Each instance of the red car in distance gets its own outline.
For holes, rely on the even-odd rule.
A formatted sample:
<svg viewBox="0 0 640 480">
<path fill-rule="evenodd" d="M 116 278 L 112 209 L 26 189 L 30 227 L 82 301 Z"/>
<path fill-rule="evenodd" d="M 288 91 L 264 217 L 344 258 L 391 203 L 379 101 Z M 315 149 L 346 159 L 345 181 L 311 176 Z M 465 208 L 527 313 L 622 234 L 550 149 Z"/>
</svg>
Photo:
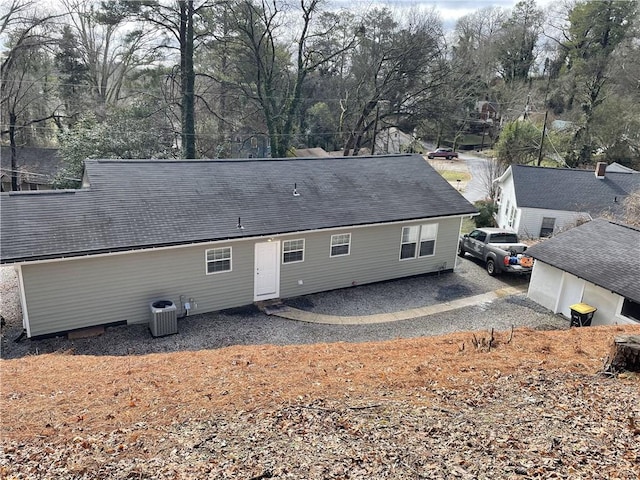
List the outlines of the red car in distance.
<svg viewBox="0 0 640 480">
<path fill-rule="evenodd" d="M 438 158 L 445 158 L 449 160 L 453 158 L 458 158 L 458 153 L 451 148 L 441 148 L 437 148 L 435 151 L 426 153 L 429 159 Z"/>
</svg>

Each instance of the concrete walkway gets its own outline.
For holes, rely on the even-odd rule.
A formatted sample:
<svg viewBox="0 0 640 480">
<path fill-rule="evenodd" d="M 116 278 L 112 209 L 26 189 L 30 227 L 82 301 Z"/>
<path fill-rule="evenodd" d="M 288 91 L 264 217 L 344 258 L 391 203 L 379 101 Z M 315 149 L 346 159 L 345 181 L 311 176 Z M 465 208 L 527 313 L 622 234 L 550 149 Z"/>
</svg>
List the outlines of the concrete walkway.
<svg viewBox="0 0 640 480">
<path fill-rule="evenodd" d="M 459 299 L 453 301 L 395 312 L 360 316 L 340 316 L 323 314 L 305 311 L 288 306 L 272 313 L 273 315 L 288 319 L 311 323 L 350 325 L 358 325 L 390 322 L 404 320 L 408 320 L 457 309 L 489 302 L 503 297 L 525 293 L 526 287 L 506 287 L 486 293 Z"/>
</svg>

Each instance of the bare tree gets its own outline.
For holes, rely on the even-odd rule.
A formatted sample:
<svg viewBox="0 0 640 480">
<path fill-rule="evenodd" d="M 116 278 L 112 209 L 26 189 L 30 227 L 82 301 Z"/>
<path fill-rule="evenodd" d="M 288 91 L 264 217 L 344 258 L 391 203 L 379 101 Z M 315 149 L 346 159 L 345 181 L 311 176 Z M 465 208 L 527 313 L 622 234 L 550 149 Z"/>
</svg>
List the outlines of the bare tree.
<svg viewBox="0 0 640 480">
<path fill-rule="evenodd" d="M 485 86 L 489 86 L 496 78 L 498 71 L 498 61 L 496 53 L 497 47 L 496 45 L 503 25 L 506 19 L 506 12 L 499 7 L 486 7 L 459 18 L 455 26 L 456 43 L 452 49 L 454 60 L 464 67 L 463 74 L 469 76 L 477 76 Z"/>
<path fill-rule="evenodd" d="M 255 2 L 251 0 L 241 0 L 236 4 L 235 45 L 238 56 L 235 63 L 237 86 L 244 94 L 259 105 L 270 137 L 272 155 L 276 157 L 286 156 L 299 120 L 299 112 L 304 84 L 309 74 L 323 67 L 353 47 L 356 41 L 354 36 L 346 44 L 333 51 L 322 48 L 322 41 L 341 28 L 341 16 L 323 17 L 326 22 L 319 22 L 318 18 L 321 14 L 321 0 L 301 0 L 295 12 L 300 15 L 297 19 L 297 29 L 286 22 L 294 18 L 293 12 L 286 12 L 287 6 L 283 2 L 262 0 Z M 284 37 L 292 37 L 291 46 L 284 42 Z"/>
<path fill-rule="evenodd" d="M 343 155 L 358 155 L 365 138 L 370 132 L 393 125 L 398 126 L 402 123 L 411 130 L 416 127 L 419 121 L 433 105 L 436 91 L 444 82 L 448 69 L 443 67 L 443 48 L 440 22 L 434 15 L 413 13 L 403 23 L 396 21 L 388 9 L 375 10 L 366 14 L 360 33 L 361 39 L 351 58 L 350 83 L 344 91 L 341 105 L 344 111 L 343 124 L 346 131 L 346 138 Z"/>
<path fill-rule="evenodd" d="M 635 190 L 624 199 L 623 203 L 624 212 L 623 221 L 628 224 L 640 228 L 640 190 Z"/>
<path fill-rule="evenodd" d="M 496 158 L 489 158 L 484 162 L 482 167 L 478 172 L 478 181 L 481 183 L 483 191 L 486 195 L 486 198 L 493 202 L 497 201 L 497 187 L 495 180 L 501 176 L 506 170 L 507 166 Z"/>
<path fill-rule="evenodd" d="M 123 87 L 128 76 L 133 70 L 151 62 L 155 57 L 150 48 L 150 32 L 140 28 L 132 29 L 128 21 L 132 19 L 132 12 L 114 1 L 96 2 L 81 0 L 61 0 L 66 10 L 78 42 L 78 48 L 95 101 L 96 114 L 103 117 L 108 106 L 118 104 L 122 98 Z"/>
<path fill-rule="evenodd" d="M 55 98 L 55 84 L 52 80 L 52 59 L 49 48 L 56 42 L 51 35 L 54 20 L 58 16 L 38 11 L 33 3 L 14 1 L 11 5 L 9 11 L 0 18 L 1 29 L 9 36 L 8 49 L 0 67 L 0 102 L 3 117 L 7 123 L 3 122 L 0 134 L 8 136 L 11 152 L 11 168 L 12 190 L 18 190 L 18 136 L 27 134 L 34 125 L 44 123 L 57 116 L 58 105 L 52 102 Z"/>
</svg>

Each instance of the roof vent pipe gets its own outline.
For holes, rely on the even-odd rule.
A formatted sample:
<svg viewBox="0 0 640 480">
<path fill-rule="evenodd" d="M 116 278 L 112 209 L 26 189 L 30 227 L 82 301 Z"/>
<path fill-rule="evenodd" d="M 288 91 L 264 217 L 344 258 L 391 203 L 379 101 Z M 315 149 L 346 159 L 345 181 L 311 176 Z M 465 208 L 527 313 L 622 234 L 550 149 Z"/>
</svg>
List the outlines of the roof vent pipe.
<svg viewBox="0 0 640 480">
<path fill-rule="evenodd" d="M 241 223 L 241 217 L 238 217 L 238 222 L 236 227 L 239 229 L 243 230 L 244 228 L 244 227 Z"/>
<path fill-rule="evenodd" d="M 596 165 L 595 174 L 596 178 L 600 179 L 604 179 L 606 175 L 606 171 L 607 163 L 605 162 L 598 162 Z"/>
<path fill-rule="evenodd" d="M 294 183 L 293 197 L 294 195 L 295 197 L 300 196 L 300 194 L 297 190 L 297 183 Z"/>
</svg>

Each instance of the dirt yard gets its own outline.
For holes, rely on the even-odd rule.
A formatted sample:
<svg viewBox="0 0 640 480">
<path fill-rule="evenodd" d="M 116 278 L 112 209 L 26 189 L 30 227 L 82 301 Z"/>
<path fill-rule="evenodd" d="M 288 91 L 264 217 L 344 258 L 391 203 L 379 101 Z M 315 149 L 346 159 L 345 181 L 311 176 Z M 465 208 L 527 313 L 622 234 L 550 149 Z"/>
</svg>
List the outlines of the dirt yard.
<svg viewBox="0 0 640 480">
<path fill-rule="evenodd" d="M 640 333 L 640 327 L 613 326 L 551 331 L 520 330 L 497 333 L 489 349 L 489 332 L 461 333 L 438 337 L 363 344 L 338 343 L 307 346 L 259 346 L 122 357 L 74 355 L 72 351 L 2 361 L 2 453 L 0 472 L 1 479 L 189 479 L 194 478 L 277 479 L 556 478 L 600 478 L 637 479 L 640 475 L 640 380 L 637 374 L 622 374 L 613 378 L 599 374 L 614 337 L 625 332 Z"/>
</svg>

